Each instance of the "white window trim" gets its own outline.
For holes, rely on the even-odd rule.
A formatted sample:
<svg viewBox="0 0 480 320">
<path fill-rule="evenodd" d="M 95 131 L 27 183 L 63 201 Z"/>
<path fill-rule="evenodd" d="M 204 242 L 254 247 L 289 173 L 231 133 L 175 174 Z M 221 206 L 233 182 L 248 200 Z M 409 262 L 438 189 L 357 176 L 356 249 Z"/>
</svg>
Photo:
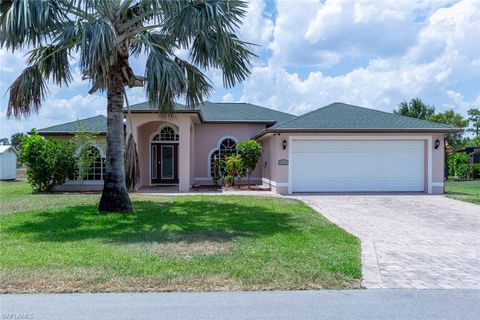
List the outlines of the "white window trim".
<svg viewBox="0 0 480 320">
<path fill-rule="evenodd" d="M 217 141 L 217 145 L 213 149 L 212 148 L 208 154 L 207 165 L 207 176 L 210 177 L 211 177 L 211 157 L 213 153 L 219 149 L 222 142 L 226 139 L 231 139 L 235 141 L 236 144 L 239 140 L 239 139 L 233 136 L 229 135 L 224 135 Z"/>
<path fill-rule="evenodd" d="M 432 136 L 376 136 L 370 135 L 368 136 L 289 136 L 288 147 L 288 158 L 289 162 L 288 171 L 288 194 L 292 194 L 292 146 L 293 142 L 297 140 L 328 140 L 339 141 L 343 140 L 352 141 L 369 141 L 379 140 L 383 141 L 408 140 L 423 140 L 427 141 L 428 156 L 427 167 L 428 165 L 427 174 L 427 193 L 430 194 L 432 193 L 432 179 L 433 175 L 432 160 Z"/>
<path fill-rule="evenodd" d="M 97 149 L 100 153 L 100 157 L 105 161 L 106 161 L 106 154 L 103 148 L 98 143 L 94 143 L 89 145 L 89 147 L 93 147 Z M 92 184 L 96 184 L 98 183 L 91 183 L 97 181 L 101 182 L 99 184 L 103 184 L 104 180 L 103 179 L 99 180 L 75 180 L 77 179 L 70 180 L 70 179 L 65 183 L 66 185 L 68 181 L 68 184 L 72 185 L 76 185 L 73 181 L 82 182 Z M 83 146 L 81 145 L 82 146 L 77 146 L 77 150 L 76 148 L 74 155 L 79 156 L 80 151 Z M 105 176 L 105 170 L 104 172 L 103 167 L 101 164 L 101 176 Z"/>
<path fill-rule="evenodd" d="M 179 139 L 178 141 L 170 140 L 165 140 L 153 141 L 153 139 L 157 134 L 160 135 L 161 130 L 166 127 L 171 127 L 174 131 L 176 135 L 179 135 L 179 131 L 177 127 L 174 124 L 166 122 L 166 123 L 161 124 L 156 131 L 153 132 L 149 137 L 149 143 L 174 143 L 178 144 L 179 143 Z"/>
<path fill-rule="evenodd" d="M 106 153 L 102 147 L 102 146 L 97 143 L 92 143 L 94 144 L 90 144 L 89 147 L 94 147 L 100 152 L 100 156 L 103 158 L 106 158 Z M 79 146 L 77 146 L 77 147 L 74 154 L 76 156 L 78 156 L 83 145 Z"/>
</svg>

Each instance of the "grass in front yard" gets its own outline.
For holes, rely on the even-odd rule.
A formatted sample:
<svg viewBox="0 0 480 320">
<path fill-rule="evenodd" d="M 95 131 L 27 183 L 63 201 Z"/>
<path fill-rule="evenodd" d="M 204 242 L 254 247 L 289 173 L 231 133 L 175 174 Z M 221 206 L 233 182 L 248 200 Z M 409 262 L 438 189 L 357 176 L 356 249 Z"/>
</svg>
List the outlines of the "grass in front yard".
<svg viewBox="0 0 480 320">
<path fill-rule="evenodd" d="M 480 180 L 468 180 L 460 181 L 448 180 L 446 181 L 445 190 L 447 196 L 455 199 L 464 201 L 480 205 Z"/>
<path fill-rule="evenodd" d="M 268 197 L 234 196 L 174 196 L 168 197 L 133 195 L 135 213 L 126 215 L 100 215 L 95 211 L 99 195 L 53 194 L 49 195 L 31 194 L 22 182 L 0 184 L 0 199 L 2 203 L 0 219 L 0 292 L 88 292 L 123 291 L 252 290 L 338 288 L 360 287 L 361 272 L 359 240 L 331 223 L 303 203 L 288 199 Z"/>
</svg>

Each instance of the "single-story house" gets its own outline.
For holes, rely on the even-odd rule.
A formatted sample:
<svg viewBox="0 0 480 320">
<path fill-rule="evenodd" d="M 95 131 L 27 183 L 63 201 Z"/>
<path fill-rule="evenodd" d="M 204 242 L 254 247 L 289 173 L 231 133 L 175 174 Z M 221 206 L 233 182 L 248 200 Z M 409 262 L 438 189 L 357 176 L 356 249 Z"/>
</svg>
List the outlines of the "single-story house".
<svg viewBox="0 0 480 320">
<path fill-rule="evenodd" d="M 236 141 L 254 138 L 263 146 L 263 154 L 250 180 L 269 186 L 277 193 L 318 192 L 423 192 L 431 194 L 443 193 L 444 143 L 444 134 L 463 130 L 454 127 L 342 103 L 334 103 L 305 114 L 298 116 L 246 103 L 220 103 L 204 102 L 192 110 L 178 103 L 173 115 L 168 117 L 159 114 L 156 107 L 145 103 L 131 105 L 131 118 L 125 112 L 127 123 L 125 127 L 128 134 L 132 127 L 139 154 L 140 187 L 172 184 L 177 185 L 180 191 L 189 191 L 193 184 L 212 184 L 212 159 L 235 151 Z M 62 137 L 74 134 L 78 121 L 38 130 L 43 136 Z M 84 129 L 92 127 L 100 134 L 99 139 L 105 139 L 106 121 L 103 115 L 79 121 Z M 93 171 L 101 174 L 91 176 L 96 179 L 102 177 L 102 159 L 104 142 L 99 141 L 99 164 Z"/>
</svg>

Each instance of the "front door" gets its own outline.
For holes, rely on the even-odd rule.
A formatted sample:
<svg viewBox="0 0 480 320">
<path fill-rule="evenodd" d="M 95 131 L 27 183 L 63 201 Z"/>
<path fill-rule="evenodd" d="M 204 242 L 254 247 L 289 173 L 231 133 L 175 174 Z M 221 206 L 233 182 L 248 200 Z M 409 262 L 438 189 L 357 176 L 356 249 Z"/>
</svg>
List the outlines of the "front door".
<svg viewBox="0 0 480 320">
<path fill-rule="evenodd" d="M 171 184 L 178 183 L 178 144 L 169 144 L 151 143 L 151 180 L 152 184 Z"/>
</svg>

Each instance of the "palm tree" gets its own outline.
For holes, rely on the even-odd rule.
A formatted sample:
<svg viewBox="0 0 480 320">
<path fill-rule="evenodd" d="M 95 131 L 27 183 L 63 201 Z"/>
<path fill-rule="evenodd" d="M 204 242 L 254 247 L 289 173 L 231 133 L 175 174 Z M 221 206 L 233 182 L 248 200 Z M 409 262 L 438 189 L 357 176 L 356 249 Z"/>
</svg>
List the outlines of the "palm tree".
<svg viewBox="0 0 480 320">
<path fill-rule="evenodd" d="M 184 97 L 188 108 L 202 101 L 213 89 L 209 80 L 202 71 L 214 68 L 222 70 L 224 86 L 231 87 L 248 76 L 253 54 L 248 48 L 248 44 L 237 37 L 236 33 L 246 12 L 246 3 L 239 0 L 70 0 L 0 0 L 0 47 L 14 51 L 27 47 L 35 47 L 28 53 L 28 65 L 10 87 L 7 115 L 19 118 L 38 111 L 47 92 L 47 80 L 59 85 L 68 85 L 72 80 L 70 63 L 76 60 L 71 57 L 78 56 L 79 66 L 92 85 L 91 94 L 97 90 L 106 91 L 108 124 L 105 184 L 98 209 L 103 212 L 131 211 L 132 207 L 125 185 L 124 160 L 123 115 L 122 111 L 125 92 L 125 87 L 144 86 L 149 103 L 159 106 L 159 112 L 166 114 L 173 112 L 175 98 Z M 131 57 L 137 58 L 147 55 L 144 76 L 135 75 L 130 65 Z M 177 55 L 180 50 L 187 50 L 189 59 L 183 59 Z"/>
</svg>

